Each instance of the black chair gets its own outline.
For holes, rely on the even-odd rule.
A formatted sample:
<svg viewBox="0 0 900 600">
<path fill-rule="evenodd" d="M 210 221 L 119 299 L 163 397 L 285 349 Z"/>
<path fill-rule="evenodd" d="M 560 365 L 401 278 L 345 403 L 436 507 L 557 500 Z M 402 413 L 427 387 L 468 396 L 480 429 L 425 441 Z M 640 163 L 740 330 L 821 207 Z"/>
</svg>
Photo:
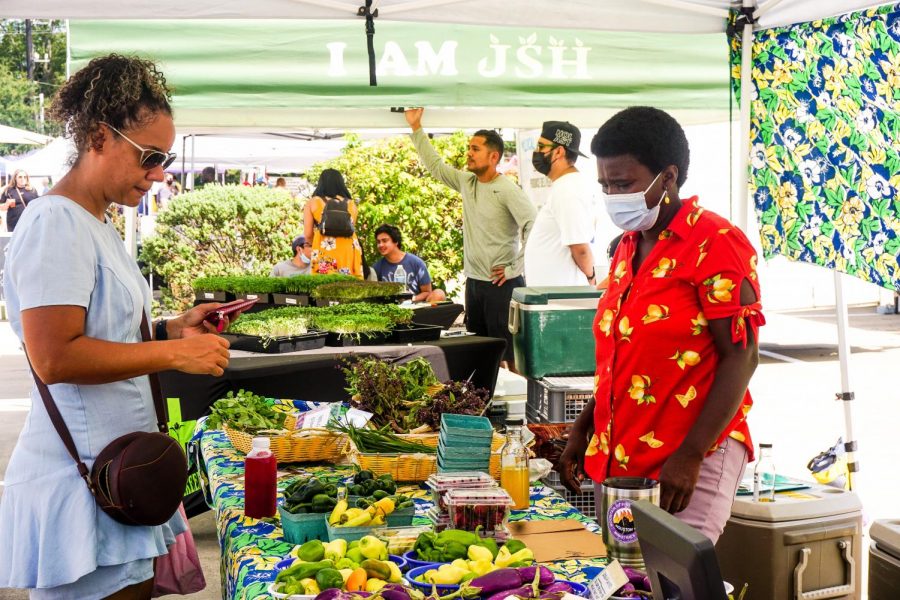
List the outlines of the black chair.
<svg viewBox="0 0 900 600">
<path fill-rule="evenodd" d="M 648 501 L 639 501 L 632 504 L 639 544 L 655 600 L 728 600 L 713 543 L 706 536 Z"/>
</svg>

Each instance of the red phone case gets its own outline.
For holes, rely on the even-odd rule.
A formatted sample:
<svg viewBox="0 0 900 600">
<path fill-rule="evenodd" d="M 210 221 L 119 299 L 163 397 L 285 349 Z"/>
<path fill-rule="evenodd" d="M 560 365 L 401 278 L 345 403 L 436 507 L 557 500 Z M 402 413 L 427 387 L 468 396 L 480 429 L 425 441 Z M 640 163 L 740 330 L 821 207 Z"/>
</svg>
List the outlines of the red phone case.
<svg viewBox="0 0 900 600">
<path fill-rule="evenodd" d="M 245 300 L 237 300 L 224 304 L 217 309 L 206 316 L 205 320 L 216 327 L 217 332 L 221 333 L 225 326 L 224 321 L 225 317 L 229 317 L 234 314 L 247 309 L 254 305 L 259 299 L 247 299 Z"/>
</svg>

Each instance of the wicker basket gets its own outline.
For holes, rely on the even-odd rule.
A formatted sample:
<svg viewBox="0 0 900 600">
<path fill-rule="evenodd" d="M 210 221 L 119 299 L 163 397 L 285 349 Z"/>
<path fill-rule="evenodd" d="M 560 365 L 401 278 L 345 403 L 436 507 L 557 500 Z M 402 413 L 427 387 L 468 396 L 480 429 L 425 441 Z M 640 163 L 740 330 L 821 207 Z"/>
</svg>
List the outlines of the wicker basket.
<svg viewBox="0 0 900 600">
<path fill-rule="evenodd" d="M 437 454 L 393 454 L 363 453 L 359 451 L 353 441 L 348 439 L 345 446 L 344 451 L 352 463 L 357 464 L 362 470 L 369 470 L 378 475 L 390 473 L 396 482 L 423 482 L 432 474 L 437 473 Z"/>
<path fill-rule="evenodd" d="M 267 435 L 270 439 L 270 448 L 279 463 L 317 462 L 337 462 L 341 460 L 344 454 L 343 449 L 347 441 L 346 435 L 322 429 L 308 429 L 290 431 L 286 430 L 280 433 Z M 254 435 L 230 428 L 224 424 L 224 430 L 235 449 L 245 454 L 251 450 Z"/>
</svg>

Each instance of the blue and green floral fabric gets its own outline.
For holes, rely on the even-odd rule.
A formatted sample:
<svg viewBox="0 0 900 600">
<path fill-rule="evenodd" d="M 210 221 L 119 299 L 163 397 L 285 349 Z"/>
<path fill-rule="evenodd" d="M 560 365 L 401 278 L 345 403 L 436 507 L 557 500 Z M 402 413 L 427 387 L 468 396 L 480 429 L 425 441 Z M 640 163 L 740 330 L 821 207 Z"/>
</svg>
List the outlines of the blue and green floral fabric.
<svg viewBox="0 0 900 600">
<path fill-rule="evenodd" d="M 793 260 L 807 262 L 838 270 L 892 290 L 900 285 L 900 90 L 900 4 L 893 4 L 833 18 L 756 32 L 753 45 L 751 119 L 750 189 L 759 219 L 763 250 L 766 258 L 779 254 Z M 736 95 L 739 91 L 741 39 L 739 27 L 731 42 L 732 83 Z"/>
<path fill-rule="evenodd" d="M 276 576 L 276 564 L 285 558 L 294 556 L 299 547 L 285 541 L 279 518 L 259 519 L 245 517 L 243 513 L 244 503 L 243 491 L 244 455 L 234 449 L 224 432 L 217 430 L 204 430 L 201 437 L 201 450 L 208 474 L 210 490 L 222 552 L 221 570 L 222 596 L 228 599 L 253 600 L 259 598 L 270 598 L 267 589 Z M 511 520 L 532 520 L 573 519 L 583 522 L 589 530 L 599 534 L 597 522 L 583 515 L 550 488 L 538 484 L 532 488 L 531 505 L 528 510 L 512 511 Z M 603 558 L 590 560 L 565 560 L 548 566 L 562 578 L 580 582 L 587 582 L 599 573 L 607 561 Z M 283 501 L 280 492 L 293 477 L 313 474 L 323 474 L 352 476 L 354 467 L 337 465 L 293 465 L 279 465 L 279 504 Z M 423 486 L 400 486 L 399 492 L 414 496 L 416 507 L 415 525 L 431 524 L 425 515 L 432 505 L 429 494 Z"/>
</svg>

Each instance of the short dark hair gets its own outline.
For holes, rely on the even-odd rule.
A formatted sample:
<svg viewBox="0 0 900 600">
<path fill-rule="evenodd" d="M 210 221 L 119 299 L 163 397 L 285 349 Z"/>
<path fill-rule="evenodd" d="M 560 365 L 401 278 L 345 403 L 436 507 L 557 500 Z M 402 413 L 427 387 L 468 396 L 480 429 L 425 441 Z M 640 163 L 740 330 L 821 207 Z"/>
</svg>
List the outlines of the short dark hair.
<svg viewBox="0 0 900 600">
<path fill-rule="evenodd" d="M 388 224 L 381 224 L 375 231 L 375 238 L 382 234 L 388 235 L 395 244 L 402 250 L 402 234 L 398 227 Z"/>
<path fill-rule="evenodd" d="M 214 182 L 216 179 L 216 172 L 215 168 L 211 166 L 208 166 L 202 169 L 201 178 L 204 183 Z"/>
<path fill-rule="evenodd" d="M 495 151 L 499 153 L 499 158 L 502 159 L 504 154 L 504 143 L 502 137 L 495 130 L 489 130 L 484 129 L 476 131 L 473 135 L 473 137 L 477 136 L 485 138 L 485 146 L 491 151 Z"/>
<path fill-rule="evenodd" d="M 680 188 L 686 180 L 690 161 L 688 141 L 682 128 L 674 118 L 664 111 L 651 107 L 637 106 L 625 109 L 616 114 L 600 127 L 591 142 L 591 152 L 599 158 L 626 155 L 631 155 L 640 163 L 656 174 L 662 171 L 669 165 L 675 165 L 678 170 L 677 184 Z"/>
<path fill-rule="evenodd" d="M 294 255 L 296 255 L 298 248 L 302 248 L 305 243 L 306 243 L 306 239 L 304 235 L 300 235 L 295 238 L 292 242 L 291 247 Z"/>
<path fill-rule="evenodd" d="M 565 152 L 565 158 L 569 165 L 574 165 L 580 155 L 574 150 L 567 148 L 563 147 Z"/>
</svg>

